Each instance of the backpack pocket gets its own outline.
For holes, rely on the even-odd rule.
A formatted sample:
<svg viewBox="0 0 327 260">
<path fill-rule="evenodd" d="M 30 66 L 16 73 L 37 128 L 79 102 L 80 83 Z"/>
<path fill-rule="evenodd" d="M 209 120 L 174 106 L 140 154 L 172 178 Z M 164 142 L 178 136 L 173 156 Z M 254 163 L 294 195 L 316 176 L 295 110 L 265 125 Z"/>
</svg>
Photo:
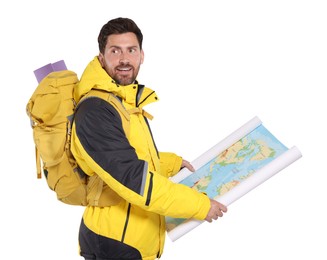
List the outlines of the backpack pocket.
<svg viewBox="0 0 327 260">
<path fill-rule="evenodd" d="M 34 140 L 42 160 L 43 164 L 43 171 L 47 181 L 49 188 L 56 192 L 58 199 L 68 204 L 79 205 L 86 205 L 86 181 L 84 176 L 80 176 L 77 170 L 77 166 L 69 160 L 70 156 L 69 155 L 70 151 L 68 147 L 66 147 L 66 126 L 62 128 L 36 127 L 34 129 Z"/>
</svg>

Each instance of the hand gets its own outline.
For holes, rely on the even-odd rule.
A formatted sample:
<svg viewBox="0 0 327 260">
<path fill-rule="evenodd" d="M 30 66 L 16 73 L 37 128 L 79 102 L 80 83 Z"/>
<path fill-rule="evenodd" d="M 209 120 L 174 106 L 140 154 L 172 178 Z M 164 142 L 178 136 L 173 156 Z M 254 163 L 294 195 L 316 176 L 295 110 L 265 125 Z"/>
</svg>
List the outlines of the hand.
<svg viewBox="0 0 327 260">
<path fill-rule="evenodd" d="M 218 218 L 223 216 L 224 215 L 222 214 L 227 212 L 227 207 L 224 205 L 214 200 L 210 199 L 211 207 L 208 213 L 206 218 L 205 219 L 206 221 L 211 223 L 213 219 L 214 220 L 217 220 Z"/>
<path fill-rule="evenodd" d="M 181 169 L 185 167 L 192 172 L 195 172 L 195 170 L 193 166 L 192 167 L 191 163 L 183 159 L 182 162 Z"/>
</svg>

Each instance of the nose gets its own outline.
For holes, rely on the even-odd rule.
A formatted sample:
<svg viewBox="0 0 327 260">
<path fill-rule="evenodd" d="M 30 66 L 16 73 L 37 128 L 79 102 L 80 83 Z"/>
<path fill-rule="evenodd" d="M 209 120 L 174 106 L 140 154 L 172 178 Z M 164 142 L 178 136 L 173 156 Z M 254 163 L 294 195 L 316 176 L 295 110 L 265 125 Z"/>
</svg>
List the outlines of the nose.
<svg viewBox="0 0 327 260">
<path fill-rule="evenodd" d="M 122 64 L 128 64 L 129 62 L 128 56 L 125 52 L 121 52 L 119 61 L 121 65 Z"/>
</svg>

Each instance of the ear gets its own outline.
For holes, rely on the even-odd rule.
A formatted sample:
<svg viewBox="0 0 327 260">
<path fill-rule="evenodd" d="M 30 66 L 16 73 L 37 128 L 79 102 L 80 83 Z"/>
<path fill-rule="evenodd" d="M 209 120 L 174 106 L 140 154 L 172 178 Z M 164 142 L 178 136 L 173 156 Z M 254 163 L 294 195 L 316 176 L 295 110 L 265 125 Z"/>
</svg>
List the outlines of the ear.
<svg viewBox="0 0 327 260">
<path fill-rule="evenodd" d="M 102 53 L 99 53 L 98 58 L 99 61 L 102 67 L 104 67 L 104 57 Z"/>
<path fill-rule="evenodd" d="M 141 53 L 141 64 L 143 64 L 144 60 L 144 52 L 142 48 Z"/>
</svg>

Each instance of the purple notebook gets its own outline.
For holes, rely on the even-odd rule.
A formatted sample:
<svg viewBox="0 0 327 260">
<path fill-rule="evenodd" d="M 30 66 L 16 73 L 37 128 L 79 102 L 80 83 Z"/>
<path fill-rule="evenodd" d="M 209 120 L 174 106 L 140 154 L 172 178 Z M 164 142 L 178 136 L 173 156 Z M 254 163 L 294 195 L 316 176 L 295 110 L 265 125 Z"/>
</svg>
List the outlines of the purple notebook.
<svg viewBox="0 0 327 260">
<path fill-rule="evenodd" d="M 44 77 L 45 77 L 50 73 L 56 71 L 67 70 L 67 68 L 64 61 L 65 60 L 61 60 L 54 63 L 50 63 L 44 66 L 39 68 L 34 71 L 35 76 L 39 84 L 41 82 Z"/>
</svg>

